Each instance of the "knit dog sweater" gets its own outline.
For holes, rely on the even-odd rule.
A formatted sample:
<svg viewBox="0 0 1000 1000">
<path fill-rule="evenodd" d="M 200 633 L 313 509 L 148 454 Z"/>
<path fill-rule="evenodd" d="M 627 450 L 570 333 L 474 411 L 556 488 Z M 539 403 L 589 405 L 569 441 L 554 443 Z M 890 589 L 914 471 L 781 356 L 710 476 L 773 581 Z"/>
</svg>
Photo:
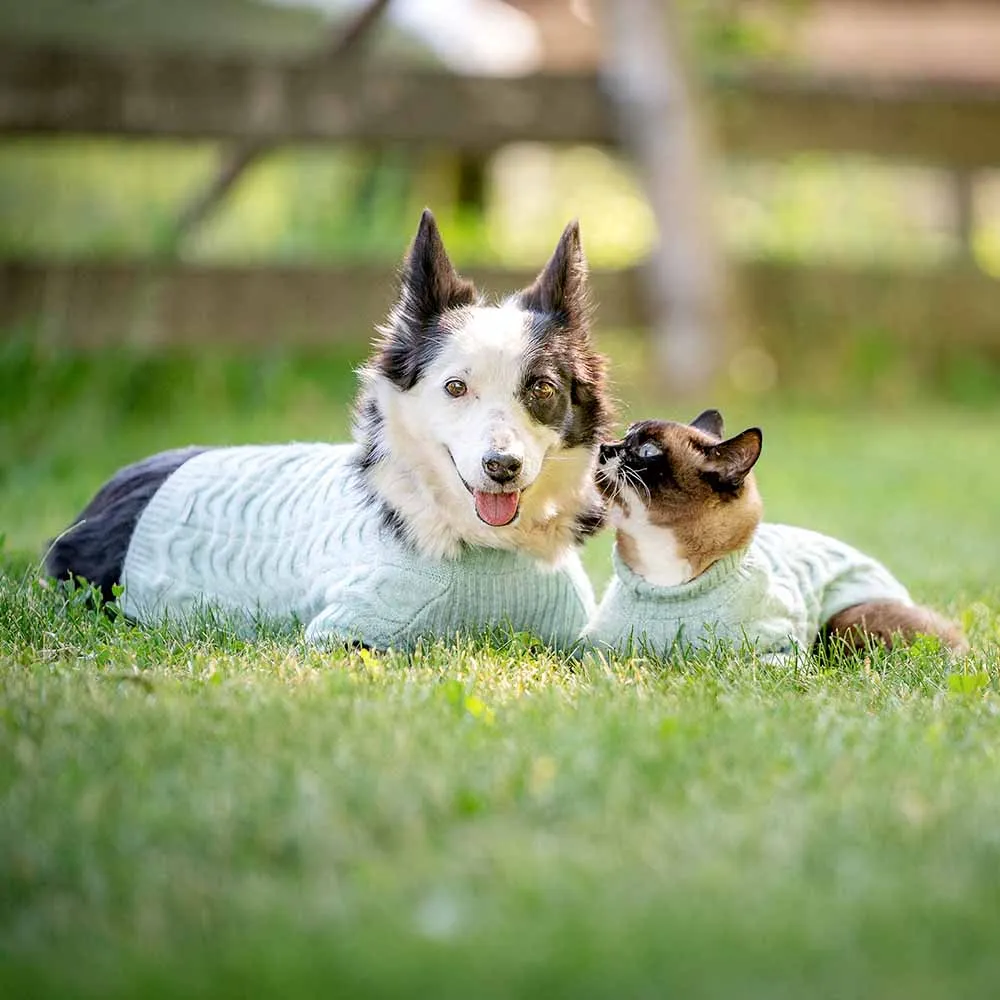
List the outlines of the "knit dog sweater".
<svg viewBox="0 0 1000 1000">
<path fill-rule="evenodd" d="M 808 530 L 781 525 L 761 524 L 748 547 L 720 559 L 694 580 L 672 587 L 653 586 L 623 563 L 616 549 L 614 555 L 615 574 L 584 637 L 599 648 L 664 656 L 678 650 L 713 648 L 718 643 L 737 649 L 747 649 L 776 660 L 809 650 L 823 624 L 844 609 L 867 601 L 890 600 L 911 604 L 907 590 L 878 562 L 842 542 Z"/>
<path fill-rule="evenodd" d="M 206 451 L 187 461 L 164 482 L 140 516 L 123 564 L 121 605 L 126 614 L 142 622 L 182 621 L 208 609 L 247 629 L 260 622 L 306 624 L 306 638 L 313 643 L 361 642 L 376 648 L 411 649 L 419 638 L 450 638 L 498 627 L 530 632 L 558 648 L 573 645 L 594 607 L 591 585 L 575 552 L 552 569 L 521 553 L 472 547 L 453 560 L 425 559 L 394 534 L 361 480 L 355 445 L 297 444 L 223 448 Z"/>
</svg>

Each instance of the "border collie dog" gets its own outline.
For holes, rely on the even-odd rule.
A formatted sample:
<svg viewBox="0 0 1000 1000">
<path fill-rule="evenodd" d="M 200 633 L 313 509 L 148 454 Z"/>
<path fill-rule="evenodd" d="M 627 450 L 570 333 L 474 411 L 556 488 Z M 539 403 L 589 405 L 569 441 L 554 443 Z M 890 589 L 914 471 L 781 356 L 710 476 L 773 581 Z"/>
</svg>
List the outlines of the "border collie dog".
<svg viewBox="0 0 1000 1000">
<path fill-rule="evenodd" d="M 590 342 L 585 261 L 576 222 L 567 226 L 548 264 L 530 286 L 497 304 L 488 304 L 450 263 L 432 214 L 426 210 L 402 269 L 400 293 L 361 377 L 353 444 L 302 444 L 184 449 L 160 454 L 119 471 L 50 548 L 46 566 L 52 577 L 87 579 L 112 601 L 118 584 L 123 612 L 138 622 L 189 621 L 201 607 L 226 614 L 247 627 L 261 621 L 303 623 L 308 640 L 410 649 L 420 638 L 448 638 L 498 627 L 530 632 L 559 647 L 572 645 L 592 610 L 593 594 L 574 549 L 603 522 L 604 507 L 594 482 L 597 450 L 611 419 L 604 360 Z"/>
</svg>

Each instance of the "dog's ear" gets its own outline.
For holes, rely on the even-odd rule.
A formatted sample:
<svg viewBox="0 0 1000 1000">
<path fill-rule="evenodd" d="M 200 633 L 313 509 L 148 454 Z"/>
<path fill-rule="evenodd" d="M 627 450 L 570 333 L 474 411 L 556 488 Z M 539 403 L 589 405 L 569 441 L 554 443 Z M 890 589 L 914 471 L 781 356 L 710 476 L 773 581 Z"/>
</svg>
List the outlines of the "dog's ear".
<svg viewBox="0 0 1000 1000">
<path fill-rule="evenodd" d="M 582 247 L 578 222 L 574 219 L 566 227 L 552 256 L 533 283 L 520 293 L 519 300 L 521 307 L 529 311 L 559 315 L 571 321 L 581 318 L 587 310 L 587 264 Z"/>
<path fill-rule="evenodd" d="M 702 473 L 716 491 L 727 493 L 735 492 L 742 484 L 759 458 L 762 447 L 762 431 L 758 428 L 750 428 L 730 439 L 701 449 L 704 457 L 702 464 Z"/>
<path fill-rule="evenodd" d="M 690 426 L 719 438 L 724 438 L 724 422 L 721 414 L 718 410 L 712 409 L 704 411 L 692 420 Z"/>
<path fill-rule="evenodd" d="M 408 317 L 420 325 L 450 309 L 472 305 L 476 300 L 475 286 L 471 281 L 461 278 L 455 270 L 445 250 L 437 224 L 430 210 L 424 209 L 417 233 L 403 264 L 401 278 L 401 302 Z"/>
</svg>

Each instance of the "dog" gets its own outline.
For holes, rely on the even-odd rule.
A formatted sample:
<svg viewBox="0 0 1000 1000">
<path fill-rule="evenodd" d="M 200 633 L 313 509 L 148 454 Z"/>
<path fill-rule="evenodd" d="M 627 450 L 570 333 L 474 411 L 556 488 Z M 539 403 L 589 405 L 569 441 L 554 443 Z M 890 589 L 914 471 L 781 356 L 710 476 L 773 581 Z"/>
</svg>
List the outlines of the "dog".
<svg viewBox="0 0 1000 1000">
<path fill-rule="evenodd" d="M 426 210 L 401 270 L 399 295 L 360 374 L 353 443 L 226 448 L 196 447 L 164 453 L 120 470 L 49 549 L 46 568 L 55 579 L 85 579 L 138 622 L 187 616 L 204 604 L 252 621 L 263 617 L 302 621 L 309 639 L 411 647 L 418 639 L 504 624 L 569 643 L 585 621 L 593 597 L 574 550 L 604 522 L 605 504 L 595 484 L 596 455 L 612 419 L 605 360 L 591 344 L 586 262 L 576 221 L 567 225 L 550 260 L 531 285 L 494 305 L 453 269 L 432 214 Z"/>
</svg>

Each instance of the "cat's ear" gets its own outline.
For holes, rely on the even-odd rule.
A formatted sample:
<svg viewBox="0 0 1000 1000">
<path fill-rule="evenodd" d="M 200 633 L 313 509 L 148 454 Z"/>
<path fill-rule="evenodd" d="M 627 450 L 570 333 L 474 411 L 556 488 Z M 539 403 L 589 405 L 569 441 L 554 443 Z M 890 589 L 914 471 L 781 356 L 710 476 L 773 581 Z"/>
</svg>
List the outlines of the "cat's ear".
<svg viewBox="0 0 1000 1000">
<path fill-rule="evenodd" d="M 721 492 L 734 492 L 741 486 L 760 456 L 762 447 L 762 431 L 758 428 L 750 428 L 730 439 L 704 448 L 703 474 L 713 487 Z"/>
<path fill-rule="evenodd" d="M 418 326 L 450 309 L 473 305 L 476 298 L 475 288 L 472 282 L 460 277 L 449 259 L 433 214 L 426 208 L 422 215 L 417 233 L 402 266 L 401 283 L 401 305 L 406 315 Z"/>
<path fill-rule="evenodd" d="M 721 413 L 715 409 L 709 409 L 704 411 L 692 420 L 690 426 L 717 437 L 724 438 L 724 422 Z"/>
</svg>

